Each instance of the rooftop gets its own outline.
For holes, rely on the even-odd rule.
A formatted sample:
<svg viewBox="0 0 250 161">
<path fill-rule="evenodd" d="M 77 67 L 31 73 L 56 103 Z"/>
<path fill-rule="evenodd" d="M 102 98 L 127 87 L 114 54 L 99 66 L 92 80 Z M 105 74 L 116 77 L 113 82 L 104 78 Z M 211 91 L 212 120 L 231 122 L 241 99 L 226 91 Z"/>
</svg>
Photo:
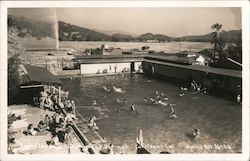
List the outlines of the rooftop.
<svg viewBox="0 0 250 161">
<path fill-rule="evenodd" d="M 29 85 L 46 84 L 62 84 L 62 81 L 61 81 L 57 78 L 45 68 L 36 66 L 28 65 L 23 65 L 21 66 L 22 72 L 20 79 L 19 85 Z"/>
<path fill-rule="evenodd" d="M 183 68 L 193 70 L 205 72 L 217 74 L 228 76 L 240 78 L 242 78 L 242 72 L 238 70 L 226 69 L 221 68 L 217 68 L 206 66 L 190 65 L 186 65 L 171 63 L 158 60 L 151 60 L 149 56 L 148 58 L 143 61 L 154 63 L 165 65 L 181 68 Z"/>
</svg>

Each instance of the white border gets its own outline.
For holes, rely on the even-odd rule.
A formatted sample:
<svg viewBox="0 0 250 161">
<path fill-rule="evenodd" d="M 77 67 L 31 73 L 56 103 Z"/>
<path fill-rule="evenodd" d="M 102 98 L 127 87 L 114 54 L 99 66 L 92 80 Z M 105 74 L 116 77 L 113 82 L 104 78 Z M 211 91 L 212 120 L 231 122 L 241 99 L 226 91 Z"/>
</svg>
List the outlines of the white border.
<svg viewBox="0 0 250 161">
<path fill-rule="evenodd" d="M 250 160 L 249 155 L 249 97 L 249 48 L 249 2 L 247 1 L 118 1 L 53 1 L 0 1 L 1 23 L 1 35 L 0 39 L 1 44 L 0 57 L 1 55 L 0 64 L 0 90 L 1 130 L 1 144 L 0 148 L 1 152 L 1 156 L 0 160 L 179 160 L 221 160 L 233 160 L 231 161 L 240 160 Z M 34 7 L 39 8 L 49 8 L 80 7 L 242 7 L 242 23 L 243 55 L 243 90 L 242 123 L 242 146 L 243 144 L 242 154 L 181 154 L 161 155 L 157 154 L 147 155 L 138 155 L 134 154 L 120 155 L 72 155 L 59 154 L 47 155 L 11 155 L 7 154 L 7 114 L 7 41 L 7 8 L 12 8 L 10 7 L 21 8 L 25 7 L 30 8 Z"/>
</svg>

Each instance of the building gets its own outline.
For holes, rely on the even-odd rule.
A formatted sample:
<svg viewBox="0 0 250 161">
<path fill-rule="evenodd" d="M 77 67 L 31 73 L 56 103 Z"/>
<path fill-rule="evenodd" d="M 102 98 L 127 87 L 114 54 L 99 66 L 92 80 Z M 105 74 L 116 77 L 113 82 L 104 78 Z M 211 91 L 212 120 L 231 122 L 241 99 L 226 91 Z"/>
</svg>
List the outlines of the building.
<svg viewBox="0 0 250 161">
<path fill-rule="evenodd" d="M 20 89 L 18 98 L 17 102 L 27 103 L 32 104 L 34 100 L 34 97 L 39 97 L 39 94 L 42 89 L 43 91 L 44 86 L 52 87 L 56 87 L 61 85 L 63 82 L 57 78 L 45 68 L 36 66 L 28 65 L 20 65 L 18 72 L 19 77 L 18 80 L 18 84 Z"/>
<path fill-rule="evenodd" d="M 137 72 L 141 71 L 143 58 L 143 55 L 97 55 L 95 55 L 90 56 L 79 56 L 76 58 L 80 66 L 80 71 L 81 75 L 102 74 L 113 74 L 125 72 Z"/>
</svg>

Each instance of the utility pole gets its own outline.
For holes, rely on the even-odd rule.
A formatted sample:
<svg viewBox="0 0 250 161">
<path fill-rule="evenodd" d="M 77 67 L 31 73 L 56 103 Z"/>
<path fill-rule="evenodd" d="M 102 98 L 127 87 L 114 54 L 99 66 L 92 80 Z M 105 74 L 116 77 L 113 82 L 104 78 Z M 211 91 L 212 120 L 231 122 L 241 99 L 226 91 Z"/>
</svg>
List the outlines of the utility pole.
<svg viewBox="0 0 250 161">
<path fill-rule="evenodd" d="M 230 28 L 227 33 L 227 57 L 226 57 L 228 60 L 229 48 L 229 34 Z"/>
<path fill-rule="evenodd" d="M 181 51 L 181 41 L 180 43 L 180 53 Z"/>
</svg>

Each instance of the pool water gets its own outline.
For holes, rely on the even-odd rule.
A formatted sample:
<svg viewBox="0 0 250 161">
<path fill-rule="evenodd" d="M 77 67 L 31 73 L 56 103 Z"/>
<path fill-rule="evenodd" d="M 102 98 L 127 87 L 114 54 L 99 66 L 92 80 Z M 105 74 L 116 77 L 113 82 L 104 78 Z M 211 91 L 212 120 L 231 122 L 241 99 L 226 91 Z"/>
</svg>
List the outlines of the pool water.
<svg viewBox="0 0 250 161">
<path fill-rule="evenodd" d="M 242 140 L 242 109 L 240 105 L 230 101 L 203 93 L 198 93 L 194 94 L 190 91 L 186 91 L 183 97 L 179 97 L 180 87 L 167 81 L 148 78 L 141 74 L 129 75 L 122 76 L 108 76 L 84 77 L 69 79 L 63 79 L 63 90 L 67 89 L 70 93 L 70 97 L 75 100 L 78 112 L 87 118 L 94 114 L 98 119 L 96 122 L 99 128 L 100 135 L 106 138 L 108 142 L 114 144 L 114 151 L 117 153 L 127 153 L 132 154 L 136 152 L 136 137 L 139 129 L 142 129 L 144 141 L 144 146 L 152 153 L 159 153 L 163 151 L 167 151 L 173 153 L 237 153 L 241 152 Z M 174 109 L 178 117 L 177 119 L 169 119 L 170 114 L 169 109 L 162 105 L 156 105 L 148 102 L 144 102 L 144 97 L 155 97 L 156 90 L 165 94 L 168 98 L 168 103 L 175 104 Z M 111 90 L 109 92 L 103 89 L 103 85 L 110 89 L 114 86 L 121 88 L 126 92 L 118 93 Z M 191 137 L 193 129 L 200 129 L 200 136 L 196 141 Z M 125 97 L 127 101 L 125 104 L 116 101 L 118 99 L 123 100 Z M 131 104 L 135 104 L 136 112 L 130 110 Z M 97 106 L 92 106 L 93 99 L 97 101 Z"/>
</svg>

